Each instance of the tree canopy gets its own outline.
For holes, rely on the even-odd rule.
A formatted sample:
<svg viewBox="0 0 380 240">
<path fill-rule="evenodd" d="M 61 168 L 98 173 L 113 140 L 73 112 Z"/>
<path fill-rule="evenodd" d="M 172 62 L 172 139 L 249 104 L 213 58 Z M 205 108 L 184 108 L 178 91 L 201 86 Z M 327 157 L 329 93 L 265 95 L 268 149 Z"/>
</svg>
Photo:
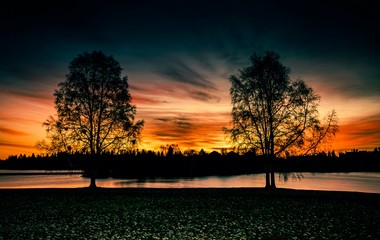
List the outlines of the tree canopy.
<svg viewBox="0 0 380 240">
<path fill-rule="evenodd" d="M 59 83 L 58 88 L 54 93 L 55 99 L 55 106 L 57 113 L 56 117 L 50 116 L 44 123 L 50 140 L 50 144 L 40 142 L 39 145 L 53 151 L 79 151 L 88 153 L 92 155 L 98 155 L 106 151 L 118 152 L 128 150 L 132 148 L 138 143 L 141 131 L 144 124 L 143 120 L 135 121 L 136 107 L 131 104 L 132 98 L 129 92 L 128 77 L 121 77 L 122 68 L 118 62 L 111 56 L 106 56 L 102 51 L 94 51 L 90 53 L 85 52 L 74 59 L 69 66 L 69 72 L 66 76 L 66 81 Z"/>
</svg>

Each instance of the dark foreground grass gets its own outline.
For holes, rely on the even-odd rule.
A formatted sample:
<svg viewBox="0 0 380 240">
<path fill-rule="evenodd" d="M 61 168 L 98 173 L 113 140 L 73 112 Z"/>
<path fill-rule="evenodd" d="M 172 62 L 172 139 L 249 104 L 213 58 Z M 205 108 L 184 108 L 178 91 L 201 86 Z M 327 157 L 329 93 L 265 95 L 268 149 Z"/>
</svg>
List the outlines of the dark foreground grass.
<svg viewBox="0 0 380 240">
<path fill-rule="evenodd" d="M 0 210 L 0 239 L 380 239 L 380 194 L 309 191 L 300 191 L 280 189 L 274 191 L 245 188 L 241 189 L 99 189 L 95 190 L 83 189 L 44 189 L 22 190 L 0 190 L 1 201 Z"/>
</svg>

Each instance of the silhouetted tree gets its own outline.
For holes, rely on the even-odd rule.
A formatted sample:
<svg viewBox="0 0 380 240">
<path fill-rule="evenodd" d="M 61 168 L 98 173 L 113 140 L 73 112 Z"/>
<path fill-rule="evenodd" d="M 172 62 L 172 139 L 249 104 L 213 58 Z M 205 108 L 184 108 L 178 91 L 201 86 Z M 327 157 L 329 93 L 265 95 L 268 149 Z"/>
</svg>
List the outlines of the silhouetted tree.
<svg viewBox="0 0 380 240">
<path fill-rule="evenodd" d="M 122 69 L 117 61 L 111 56 L 106 56 L 102 51 L 94 51 L 90 53 L 85 52 L 74 59 L 69 66 L 69 72 L 66 76 L 66 81 L 62 82 L 58 85 L 59 89 L 55 91 L 55 106 L 57 113 L 56 117 L 51 116 L 42 124 L 46 127 L 50 144 L 44 143 L 48 149 L 58 151 L 78 150 L 82 152 L 91 154 L 91 182 L 90 187 L 96 187 L 96 163 L 100 158 L 102 153 L 107 151 L 120 152 L 129 150 L 137 144 L 144 124 L 143 120 L 135 121 L 136 107 L 130 103 L 132 99 L 129 91 L 127 77 L 121 77 L 121 73 Z"/>
<path fill-rule="evenodd" d="M 171 144 L 161 145 L 160 148 L 162 152 L 162 155 L 165 156 L 181 155 L 181 151 L 179 146 L 180 145 L 172 143 L 174 144 Z"/>
<path fill-rule="evenodd" d="M 207 155 L 206 151 L 202 148 L 199 152 L 198 155 L 203 156 Z"/>
<path fill-rule="evenodd" d="M 169 157 L 173 155 L 174 151 L 174 148 L 171 146 L 169 146 L 168 149 L 167 156 L 169 156 Z"/>
<path fill-rule="evenodd" d="M 327 117 L 323 124 L 319 118 L 317 109 L 320 97 L 302 80 L 291 81 L 289 77 L 290 69 L 282 64 L 277 53 L 268 50 L 264 55 L 254 54 L 250 57 L 251 65 L 239 71 L 239 75 L 231 75 L 230 80 L 231 84 L 230 93 L 232 105 L 232 127 L 224 129 L 238 149 L 256 149 L 257 153 L 265 156 L 267 161 L 266 172 L 266 187 L 275 188 L 275 179 L 273 162 L 276 156 L 289 155 L 298 155 L 307 154 L 317 150 L 324 141 L 331 140 L 338 130 L 336 114 L 333 110 Z"/>
<path fill-rule="evenodd" d="M 195 149 L 188 149 L 184 151 L 183 154 L 185 156 L 193 156 L 197 155 L 197 153 Z"/>
</svg>

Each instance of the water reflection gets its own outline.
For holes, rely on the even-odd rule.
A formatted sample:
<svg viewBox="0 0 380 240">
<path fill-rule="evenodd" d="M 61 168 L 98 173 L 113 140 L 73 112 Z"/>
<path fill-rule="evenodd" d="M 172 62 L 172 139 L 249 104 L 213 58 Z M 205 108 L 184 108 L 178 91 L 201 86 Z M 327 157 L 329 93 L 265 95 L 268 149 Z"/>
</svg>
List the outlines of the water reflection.
<svg viewBox="0 0 380 240">
<path fill-rule="evenodd" d="M 228 176 L 213 176 L 193 178 L 162 179 L 160 178 L 155 179 L 133 180 L 125 180 L 115 181 L 113 187 L 120 187 L 137 188 L 141 187 L 150 188 L 227 188 L 250 187 L 262 187 L 265 185 L 264 178 L 264 174 L 254 174 L 250 175 Z"/>
<path fill-rule="evenodd" d="M 380 173 L 306 173 L 301 181 L 297 182 L 293 181 L 289 181 L 283 184 L 283 188 L 300 189 L 330 190 L 348 191 L 371 192 L 380 193 Z"/>
<path fill-rule="evenodd" d="M 62 174 L 60 175 L 0 175 L 0 188 L 72 188 L 85 187 L 89 185 L 89 179 L 82 178 L 80 174 Z"/>
<path fill-rule="evenodd" d="M 142 179 L 116 179 L 110 178 L 97 180 L 97 185 L 101 187 L 114 188 L 230 188 L 253 187 L 265 187 L 265 179 L 264 174 L 249 174 L 251 175 L 227 176 L 214 176 L 194 178 L 172 178 Z M 281 181 L 277 177 L 277 187 L 282 188 L 313 190 L 329 190 L 344 191 L 365 192 L 380 193 L 380 173 L 359 173 L 303 173 L 304 178 L 300 180 L 290 178 L 287 182 Z M 8 175 L 0 173 L 0 188 L 74 188 L 87 187 L 89 184 L 89 179 L 82 177 L 79 173 L 58 175 Z"/>
</svg>

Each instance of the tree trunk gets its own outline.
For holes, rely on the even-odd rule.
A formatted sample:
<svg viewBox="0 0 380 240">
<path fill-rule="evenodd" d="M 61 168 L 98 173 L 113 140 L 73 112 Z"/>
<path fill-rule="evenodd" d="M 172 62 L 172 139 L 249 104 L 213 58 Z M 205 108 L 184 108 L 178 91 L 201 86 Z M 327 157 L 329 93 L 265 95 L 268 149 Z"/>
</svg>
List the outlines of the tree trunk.
<svg viewBox="0 0 380 240">
<path fill-rule="evenodd" d="M 91 180 L 89 188 L 93 188 L 91 189 L 97 188 L 96 183 L 96 177 L 94 173 L 92 171 L 91 176 Z"/>
<path fill-rule="evenodd" d="M 265 188 L 269 188 L 271 187 L 270 180 L 270 175 L 269 166 L 267 165 L 265 166 L 266 174 L 266 183 Z"/>
<path fill-rule="evenodd" d="M 271 165 L 271 172 L 270 170 L 271 174 L 270 173 L 271 177 L 271 183 L 270 188 L 274 189 L 275 187 L 276 189 L 275 178 L 275 174 L 273 165 Z"/>
<path fill-rule="evenodd" d="M 274 163 L 275 158 L 274 154 L 271 154 L 270 157 L 270 173 L 271 181 L 270 188 L 274 189 L 276 188 L 275 179 Z"/>
<path fill-rule="evenodd" d="M 89 188 L 93 188 L 91 189 L 97 188 L 96 183 L 96 174 L 97 170 L 96 172 L 97 156 L 95 155 L 93 155 L 91 161 L 90 159 L 91 163 L 91 168 L 90 172 L 91 176 L 90 175 L 91 181 L 90 179 L 90 184 Z"/>
<path fill-rule="evenodd" d="M 265 162 L 266 160 L 265 167 L 266 179 L 266 183 L 265 188 L 270 188 L 271 184 L 270 183 L 270 164 L 268 156 L 266 156 Z"/>
</svg>

